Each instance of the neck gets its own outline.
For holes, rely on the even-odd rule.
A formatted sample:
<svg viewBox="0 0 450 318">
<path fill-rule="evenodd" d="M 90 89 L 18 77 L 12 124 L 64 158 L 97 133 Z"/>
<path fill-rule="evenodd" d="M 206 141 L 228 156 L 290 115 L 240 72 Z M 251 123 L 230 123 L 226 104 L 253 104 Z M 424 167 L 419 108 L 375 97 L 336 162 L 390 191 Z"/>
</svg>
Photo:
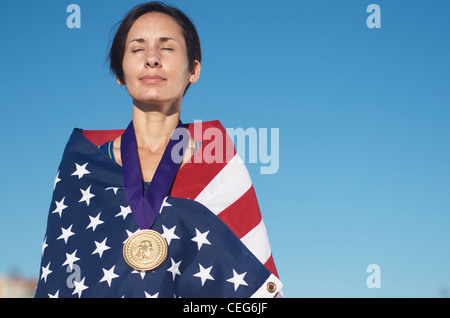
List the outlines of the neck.
<svg viewBox="0 0 450 318">
<path fill-rule="evenodd" d="M 177 126 L 180 118 L 180 107 L 176 105 L 170 105 L 166 107 L 160 106 L 141 105 L 137 103 L 134 103 L 133 108 L 133 123 L 136 136 L 136 140 L 138 148 L 145 149 L 155 153 L 162 148 L 164 149 L 173 132 Z"/>
</svg>

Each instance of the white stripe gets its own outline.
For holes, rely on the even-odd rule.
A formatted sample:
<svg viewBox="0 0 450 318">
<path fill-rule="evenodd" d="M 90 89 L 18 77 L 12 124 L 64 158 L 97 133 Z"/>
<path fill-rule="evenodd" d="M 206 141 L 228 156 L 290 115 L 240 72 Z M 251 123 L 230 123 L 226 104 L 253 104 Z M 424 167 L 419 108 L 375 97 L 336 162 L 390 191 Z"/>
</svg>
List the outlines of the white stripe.
<svg viewBox="0 0 450 318">
<path fill-rule="evenodd" d="M 261 222 L 243 237 L 240 239 L 243 243 L 256 257 L 264 265 L 268 259 L 269 259 L 271 255 L 271 251 L 267 233 L 265 225 L 262 219 Z"/>
<path fill-rule="evenodd" d="M 252 184 L 251 179 L 246 167 L 237 153 L 235 156 L 214 178 L 202 191 L 196 198 L 195 200 L 205 206 L 215 214 L 217 215 L 237 200 L 251 188 Z"/>
<path fill-rule="evenodd" d="M 237 200 L 249 190 L 252 185 L 251 178 L 245 165 L 237 153 L 234 158 L 230 161 L 202 191 L 195 200 L 206 207 L 216 215 L 217 215 Z M 265 225 L 262 219 L 259 224 L 246 234 L 241 240 L 246 247 L 251 251 L 263 265 L 271 257 L 271 250 Z"/>
</svg>

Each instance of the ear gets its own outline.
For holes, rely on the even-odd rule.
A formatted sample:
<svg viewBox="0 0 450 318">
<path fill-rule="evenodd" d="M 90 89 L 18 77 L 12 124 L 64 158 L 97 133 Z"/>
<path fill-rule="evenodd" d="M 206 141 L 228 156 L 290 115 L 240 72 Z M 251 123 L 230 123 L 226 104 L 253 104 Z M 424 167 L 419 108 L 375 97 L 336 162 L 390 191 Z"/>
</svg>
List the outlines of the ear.
<svg viewBox="0 0 450 318">
<path fill-rule="evenodd" d="M 194 83 L 197 82 L 200 76 L 201 70 L 201 65 L 199 61 L 197 60 L 195 60 L 194 64 L 195 62 L 194 68 L 190 75 L 189 80 L 190 83 Z"/>
<path fill-rule="evenodd" d="M 116 77 L 116 82 L 121 86 L 125 85 L 126 84 L 122 83 L 118 77 Z"/>
</svg>

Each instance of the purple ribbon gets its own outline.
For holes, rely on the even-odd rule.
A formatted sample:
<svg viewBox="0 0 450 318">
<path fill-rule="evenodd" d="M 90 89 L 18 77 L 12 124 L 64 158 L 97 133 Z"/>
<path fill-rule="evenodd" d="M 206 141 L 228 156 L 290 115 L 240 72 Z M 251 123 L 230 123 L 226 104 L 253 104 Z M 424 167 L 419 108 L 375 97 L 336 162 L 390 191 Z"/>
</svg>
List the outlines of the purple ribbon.
<svg viewBox="0 0 450 318">
<path fill-rule="evenodd" d="M 131 122 L 122 136 L 121 143 L 121 155 L 123 171 L 124 187 L 125 194 L 130 206 L 133 215 L 140 229 L 150 229 L 158 215 L 162 204 L 172 185 L 178 170 L 181 162 L 175 162 L 172 157 L 172 150 L 178 142 L 183 143 L 179 154 L 181 159 L 189 140 L 187 131 L 180 120 L 176 129 L 183 128 L 182 138 L 181 142 L 175 139 L 173 134 L 166 148 L 148 189 L 144 197 L 143 182 L 137 149 L 136 139 L 133 122 Z"/>
</svg>

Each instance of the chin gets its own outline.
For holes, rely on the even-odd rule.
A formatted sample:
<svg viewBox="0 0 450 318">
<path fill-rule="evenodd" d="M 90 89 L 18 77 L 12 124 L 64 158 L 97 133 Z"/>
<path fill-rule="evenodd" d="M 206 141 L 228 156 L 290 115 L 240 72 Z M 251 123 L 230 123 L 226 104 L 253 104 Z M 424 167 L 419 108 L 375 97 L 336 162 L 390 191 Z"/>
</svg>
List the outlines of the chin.
<svg viewBox="0 0 450 318">
<path fill-rule="evenodd" d="M 151 87 L 153 88 L 148 88 L 144 90 L 139 90 L 127 91 L 132 98 L 134 102 L 145 105 L 149 105 L 171 103 L 176 102 L 181 100 L 183 96 L 183 92 L 178 92 L 170 91 L 155 87 Z"/>
<path fill-rule="evenodd" d="M 137 101 L 141 103 L 145 103 L 163 102 L 167 100 L 167 96 L 159 92 L 155 91 L 150 91 L 152 92 L 146 92 L 142 94 L 136 94 L 134 95 L 130 94 L 130 95 L 133 99 L 133 100 Z"/>
<path fill-rule="evenodd" d="M 146 105 L 155 107 L 156 106 L 160 105 L 162 106 L 168 104 L 173 104 L 177 101 L 182 99 L 182 97 L 165 96 L 157 95 L 150 95 L 152 96 L 145 95 L 147 96 L 142 96 L 139 98 L 133 98 L 135 105 L 138 105 L 135 103 L 137 103 L 143 106 Z"/>
</svg>

